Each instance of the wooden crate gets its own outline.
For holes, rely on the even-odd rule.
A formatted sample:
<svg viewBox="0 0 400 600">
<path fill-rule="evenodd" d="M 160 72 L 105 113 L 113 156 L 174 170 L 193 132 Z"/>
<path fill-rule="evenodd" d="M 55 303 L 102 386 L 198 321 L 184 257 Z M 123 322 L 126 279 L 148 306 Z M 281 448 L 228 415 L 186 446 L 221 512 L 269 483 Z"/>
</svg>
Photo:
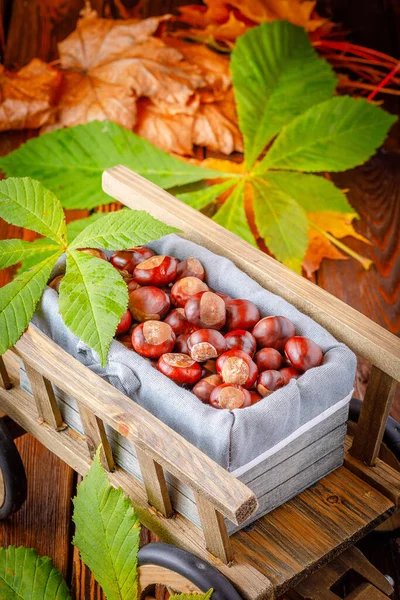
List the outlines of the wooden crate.
<svg viewBox="0 0 400 600">
<path fill-rule="evenodd" d="M 14 387 L 10 390 L 0 389 L 0 408 L 81 474 L 86 474 L 90 459 L 99 443 L 103 444 L 102 461 L 110 471 L 110 482 L 121 486 L 131 496 L 143 523 L 165 540 L 193 552 L 214 564 L 237 586 L 244 598 L 251 600 L 271 599 L 283 593 L 307 574 L 329 560 L 393 513 L 399 505 L 400 483 L 398 473 L 377 458 L 396 380 L 400 380 L 400 353 L 398 340 L 373 322 L 230 233 L 124 167 L 116 167 L 105 173 L 103 183 L 105 190 L 131 208 L 145 209 L 156 217 L 183 230 L 187 237 L 232 260 L 240 268 L 268 289 L 280 295 L 328 329 L 332 334 L 374 365 L 365 401 L 350 453 L 346 452 L 345 465 L 323 479 L 316 485 L 257 521 L 252 531 L 241 531 L 228 538 L 224 517 L 238 527 L 258 509 L 255 494 L 245 485 L 143 409 L 64 352 L 50 340 L 30 327 L 14 348 L 17 357 L 7 352 L 0 376 L 6 389 L 8 372 Z M 203 531 L 180 514 L 173 514 L 165 473 L 170 474 L 193 491 Z M 111 446 L 106 434 L 106 425 L 119 433 L 135 447 L 140 467 L 143 483 L 115 465 Z M 65 427 L 53 391 L 54 384 L 76 400 L 85 433 L 85 438 Z M 23 360 L 30 379 L 35 400 L 19 386 L 19 359 Z"/>
</svg>

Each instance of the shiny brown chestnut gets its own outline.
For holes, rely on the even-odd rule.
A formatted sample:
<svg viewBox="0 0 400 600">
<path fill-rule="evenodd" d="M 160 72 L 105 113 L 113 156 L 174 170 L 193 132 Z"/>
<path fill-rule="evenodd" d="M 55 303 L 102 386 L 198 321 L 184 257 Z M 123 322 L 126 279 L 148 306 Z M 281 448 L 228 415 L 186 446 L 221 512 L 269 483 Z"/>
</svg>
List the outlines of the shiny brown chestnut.
<svg viewBox="0 0 400 600">
<path fill-rule="evenodd" d="M 248 390 L 240 386 L 227 383 L 223 383 L 212 390 L 209 401 L 211 406 L 218 409 L 227 409 L 232 410 L 247 407 L 251 405 L 251 396 Z"/>
<path fill-rule="evenodd" d="M 176 281 L 188 277 L 195 277 L 201 280 L 204 280 L 205 274 L 204 268 L 200 261 L 196 258 L 187 258 L 179 263 L 177 269 Z"/>
<path fill-rule="evenodd" d="M 233 299 L 229 300 L 225 300 L 227 316 L 226 321 L 226 326 L 229 331 L 241 329 L 246 330 L 252 329 L 260 319 L 260 314 L 258 309 L 254 303 L 245 299 Z"/>
<path fill-rule="evenodd" d="M 245 352 L 252 358 L 257 349 L 257 345 L 256 341 L 254 337 L 249 331 L 240 329 L 242 330 L 234 330 L 225 335 L 225 339 L 227 344 L 227 349 L 237 349 L 241 350 Z"/>
<path fill-rule="evenodd" d="M 212 390 L 223 383 L 222 379 L 216 374 L 213 374 L 208 376 L 201 379 L 196 384 L 193 388 L 192 391 L 202 402 L 208 404 Z"/>
<path fill-rule="evenodd" d="M 216 362 L 217 372 L 221 377 L 225 383 L 229 383 L 242 386 L 247 389 L 253 386 L 257 378 L 258 373 L 258 369 L 256 365 L 249 355 L 243 351 L 234 349 L 236 350 L 230 350 L 220 355 Z"/>
<path fill-rule="evenodd" d="M 256 384 L 257 392 L 263 397 L 267 396 L 274 391 L 284 386 L 285 382 L 284 378 L 280 372 L 276 370 L 268 370 L 261 373 L 260 374 L 257 380 L 257 386 Z"/>
<path fill-rule="evenodd" d="M 175 257 L 161 255 L 163 256 L 154 256 L 146 260 L 135 267 L 133 274 L 136 281 L 142 285 L 148 285 L 160 287 L 166 286 L 174 280 L 176 276 L 178 261 Z"/>
<path fill-rule="evenodd" d="M 200 364 L 194 361 L 191 357 L 186 354 L 178 353 L 165 353 L 159 358 L 158 365 L 158 370 L 178 384 L 182 384 L 191 385 L 195 383 L 200 379 L 202 371 Z"/>
<path fill-rule="evenodd" d="M 172 287 L 171 292 L 171 302 L 176 306 L 183 308 L 188 300 L 196 294 L 202 292 L 208 291 L 208 287 L 206 283 L 196 277 L 191 276 L 189 277 L 185 277 L 175 282 Z"/>
<path fill-rule="evenodd" d="M 163 321 L 167 322 L 171 326 L 175 334 L 178 336 L 182 334 L 190 334 L 197 328 L 187 320 L 184 309 L 182 308 L 178 308 L 172 310 Z"/>
<path fill-rule="evenodd" d="M 283 377 L 285 381 L 285 385 L 287 385 L 291 379 L 298 379 L 302 374 L 301 372 L 292 367 L 284 367 L 279 370 L 280 373 Z"/>
<path fill-rule="evenodd" d="M 135 351 L 142 356 L 149 358 L 158 358 L 163 354 L 172 352 L 175 343 L 176 337 L 169 325 L 163 322 L 154 320 L 150 320 L 140 324 L 133 329 L 132 336 L 132 344 Z"/>
<path fill-rule="evenodd" d="M 108 258 L 105 252 L 99 249 L 89 248 L 78 248 L 80 249 L 76 249 L 81 252 L 103 260 L 108 261 Z"/>
<path fill-rule="evenodd" d="M 124 345 L 124 346 L 130 350 L 133 350 L 132 341 L 132 335 L 131 333 L 127 333 L 120 336 L 119 335 L 118 341 Z"/>
<path fill-rule="evenodd" d="M 153 286 L 147 286 L 145 287 L 141 287 L 129 293 L 129 298 L 128 307 L 134 319 L 139 322 L 150 320 L 160 320 L 164 318 L 170 307 L 170 301 L 168 295 L 162 290 Z"/>
<path fill-rule="evenodd" d="M 226 342 L 224 337 L 220 332 L 213 329 L 199 329 L 191 334 L 188 339 L 187 342 L 191 357 L 197 362 L 204 362 L 217 357 L 226 350 Z"/>
<path fill-rule="evenodd" d="M 249 390 L 251 397 L 251 405 L 253 405 L 257 403 L 263 399 L 263 397 L 255 391 L 251 390 Z"/>
<path fill-rule="evenodd" d="M 256 353 L 254 360 L 260 372 L 268 370 L 279 370 L 283 364 L 284 359 L 280 353 L 276 349 L 272 348 L 263 348 Z"/>
<path fill-rule="evenodd" d="M 214 293 L 209 291 L 198 293 L 191 297 L 185 304 L 185 313 L 189 322 L 202 329 L 212 329 L 219 330 L 225 325 L 226 317 L 226 309 L 224 301 Z"/>
<path fill-rule="evenodd" d="M 133 291 L 140 288 L 141 287 L 134 279 L 130 279 L 127 283 L 128 291 L 129 292 Z"/>
<path fill-rule="evenodd" d="M 174 352 L 179 353 L 190 355 L 190 352 L 187 343 L 187 341 L 190 336 L 190 334 L 182 334 L 177 337 L 174 348 Z"/>
<path fill-rule="evenodd" d="M 126 310 L 124 314 L 123 314 L 119 323 L 116 330 L 116 334 L 114 335 L 121 335 L 129 331 L 130 328 L 132 324 L 132 318 L 131 314 L 129 310 Z"/>
<path fill-rule="evenodd" d="M 138 247 L 127 250 L 117 251 L 111 255 L 110 260 L 114 267 L 121 271 L 125 271 L 132 274 L 136 266 L 141 263 L 155 255 L 154 251 L 148 248 L 142 247 Z"/>
<path fill-rule="evenodd" d="M 292 322 L 285 316 L 268 316 L 260 320 L 255 326 L 252 331 L 252 333 L 256 339 L 258 344 L 262 348 L 273 348 L 277 350 L 283 350 L 285 344 L 289 338 L 295 335 L 295 328 Z"/>
<path fill-rule="evenodd" d="M 323 358 L 323 354 L 321 348 L 312 340 L 308 338 L 299 336 L 295 336 L 287 340 L 284 349 L 285 355 L 293 367 L 299 371 L 304 372 L 311 368 L 319 366 L 322 362 Z"/>
</svg>

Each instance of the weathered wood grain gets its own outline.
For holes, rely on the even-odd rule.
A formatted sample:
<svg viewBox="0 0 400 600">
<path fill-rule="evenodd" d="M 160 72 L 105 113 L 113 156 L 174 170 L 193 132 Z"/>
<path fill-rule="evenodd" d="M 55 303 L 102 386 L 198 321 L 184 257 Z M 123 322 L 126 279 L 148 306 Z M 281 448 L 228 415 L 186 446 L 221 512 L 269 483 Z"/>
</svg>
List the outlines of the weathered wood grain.
<svg viewBox="0 0 400 600">
<path fill-rule="evenodd" d="M 6 368 L 2 357 L 0 355 L 0 384 L 5 390 L 10 389 L 11 385 L 11 382 L 9 378 L 8 373 Z"/>
<path fill-rule="evenodd" d="M 223 563 L 227 564 L 233 559 L 233 553 L 231 544 L 229 539 L 225 522 L 221 513 L 218 512 L 213 505 L 198 494 L 194 494 L 205 540 L 207 550 L 222 561 Z"/>
<path fill-rule="evenodd" d="M 91 458 L 93 458 L 97 450 L 101 445 L 100 455 L 100 459 L 103 466 L 106 470 L 111 471 L 114 469 L 115 465 L 112 452 L 106 433 L 103 421 L 96 416 L 93 412 L 89 410 L 82 404 L 78 404 L 78 408 L 88 447 Z"/>
<path fill-rule="evenodd" d="M 139 448 L 136 448 L 136 452 L 145 487 L 147 492 L 149 504 L 155 508 L 165 517 L 169 518 L 174 514 L 168 490 L 166 481 L 162 467 L 155 461 L 144 451 Z"/>
<path fill-rule="evenodd" d="M 59 407 L 56 400 L 51 382 L 36 371 L 29 363 L 25 364 L 25 369 L 28 376 L 38 412 L 39 418 L 41 421 L 46 423 L 51 427 L 57 430 L 65 427 Z"/>
</svg>

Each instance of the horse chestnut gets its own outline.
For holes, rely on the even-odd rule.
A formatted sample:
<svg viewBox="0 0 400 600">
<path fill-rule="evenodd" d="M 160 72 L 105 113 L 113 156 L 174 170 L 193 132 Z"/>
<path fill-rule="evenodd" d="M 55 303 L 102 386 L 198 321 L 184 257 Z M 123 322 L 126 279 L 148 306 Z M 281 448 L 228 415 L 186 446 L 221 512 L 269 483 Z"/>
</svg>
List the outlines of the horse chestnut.
<svg viewBox="0 0 400 600">
<path fill-rule="evenodd" d="M 226 317 L 226 310 L 224 301 L 214 293 L 209 291 L 200 292 L 191 297 L 185 304 L 185 313 L 188 320 L 191 323 L 202 329 L 214 329 L 219 330 L 225 325 Z"/>
<path fill-rule="evenodd" d="M 213 329 L 199 329 L 191 334 L 187 341 L 188 348 L 191 356 L 196 362 L 204 362 L 210 359 L 215 358 L 226 351 L 226 342 L 224 336 L 219 332 Z"/>
<path fill-rule="evenodd" d="M 50 282 L 49 282 L 48 286 L 53 289 L 58 293 L 59 293 L 59 289 L 61 284 L 62 278 L 63 280 L 64 275 L 60 275 L 56 277 Z"/>
<path fill-rule="evenodd" d="M 157 367 L 159 371 L 177 383 L 189 385 L 196 383 L 200 379 L 202 371 L 201 366 L 188 355 L 180 353 L 164 353 L 159 359 Z"/>
<path fill-rule="evenodd" d="M 135 351 L 142 356 L 150 358 L 158 358 L 163 354 L 172 352 L 175 343 L 176 337 L 169 324 L 159 321 L 153 320 L 149 320 L 135 327 L 132 333 L 132 344 Z"/>
<path fill-rule="evenodd" d="M 279 371 L 284 378 L 285 382 L 285 385 L 288 384 L 291 379 L 297 379 L 301 376 L 301 372 L 292 367 L 285 367 L 279 370 Z"/>
<path fill-rule="evenodd" d="M 261 348 L 269 347 L 278 350 L 283 350 L 285 344 L 289 338 L 295 335 L 295 328 L 292 322 L 287 318 L 283 316 L 270 316 L 262 319 L 256 324 L 252 331 L 253 334 Z"/>
<path fill-rule="evenodd" d="M 239 329 L 248 330 L 253 328 L 260 319 L 260 314 L 258 309 L 254 303 L 245 299 L 233 299 L 229 300 L 225 300 L 227 317 L 226 322 L 227 329 L 230 331 Z"/>
<path fill-rule="evenodd" d="M 193 296 L 198 293 L 208 291 L 208 286 L 200 279 L 191 275 L 190 277 L 185 277 L 175 282 L 171 290 L 171 300 L 173 304 L 179 307 L 184 307 L 187 301 Z"/>
<path fill-rule="evenodd" d="M 276 390 L 284 386 L 285 382 L 283 375 L 279 371 L 275 370 L 267 370 L 260 374 L 257 380 L 257 392 L 263 397 L 267 396 Z"/>
<path fill-rule="evenodd" d="M 136 266 L 141 263 L 155 255 L 154 251 L 148 248 L 142 247 L 137 247 L 128 250 L 118 251 L 113 253 L 110 258 L 110 261 L 114 267 L 121 271 L 125 271 L 132 274 Z"/>
<path fill-rule="evenodd" d="M 76 250 L 78 250 L 83 253 L 93 256 L 102 260 L 108 261 L 108 258 L 105 252 L 99 249 L 87 248 L 80 248 Z"/>
<path fill-rule="evenodd" d="M 268 370 L 279 370 L 282 365 L 284 360 L 282 356 L 276 349 L 272 348 L 262 348 L 255 356 L 254 360 L 260 372 Z"/>
<path fill-rule="evenodd" d="M 129 333 L 119 336 L 118 341 L 124 345 L 124 346 L 130 350 L 133 350 L 132 341 L 132 335 Z"/>
<path fill-rule="evenodd" d="M 136 266 L 134 270 L 134 277 L 137 282 L 142 285 L 148 285 L 160 287 L 166 286 L 174 280 L 176 276 L 178 261 L 176 258 L 168 256 L 153 256 Z"/>
<path fill-rule="evenodd" d="M 224 383 L 212 389 L 210 396 L 210 405 L 219 409 L 227 409 L 231 410 L 239 408 L 243 408 L 251 405 L 251 396 L 248 390 L 241 387 L 241 386 Z"/>
<path fill-rule="evenodd" d="M 173 310 L 172 310 L 164 320 L 164 322 L 168 323 L 172 328 L 175 334 L 178 336 L 182 334 L 192 333 L 196 329 L 187 319 L 183 308 L 178 308 Z"/>
<path fill-rule="evenodd" d="M 134 319 L 139 322 L 150 320 L 161 320 L 167 313 L 170 307 L 170 301 L 168 295 L 162 290 L 156 287 L 150 286 L 141 287 L 129 293 L 129 300 L 128 307 Z"/>
<path fill-rule="evenodd" d="M 257 378 L 258 372 L 257 366 L 252 360 L 249 355 L 241 350 L 229 350 L 218 357 L 216 364 L 218 374 L 221 376 L 224 382 L 242 386 L 246 388 L 246 389 L 252 387 Z"/>
<path fill-rule="evenodd" d="M 187 341 L 190 336 L 190 334 L 182 334 L 177 337 L 174 348 L 174 352 L 184 354 L 190 355 L 190 352 L 187 343 Z"/>
<path fill-rule="evenodd" d="M 251 405 L 255 404 L 262 400 L 263 398 L 262 396 L 255 391 L 249 390 L 251 398 Z"/>
<path fill-rule="evenodd" d="M 323 355 L 322 351 L 316 343 L 310 339 L 305 337 L 295 336 L 288 339 L 284 347 L 285 355 L 293 367 L 299 371 L 303 372 L 311 368 L 319 366 L 322 363 Z"/>
<path fill-rule="evenodd" d="M 205 274 L 204 268 L 200 261 L 196 258 L 187 258 L 179 263 L 177 269 L 177 274 L 176 279 L 177 281 L 183 278 L 190 277 L 195 277 L 201 280 L 204 280 Z"/>
<path fill-rule="evenodd" d="M 127 283 L 128 291 L 129 292 L 133 291 L 141 287 L 134 279 L 130 279 Z"/>
<path fill-rule="evenodd" d="M 204 403 L 209 403 L 211 393 L 215 387 L 219 386 L 223 383 L 222 379 L 216 374 L 212 374 L 204 378 L 197 382 L 191 391 Z"/>
<path fill-rule="evenodd" d="M 126 333 L 130 329 L 132 322 L 132 318 L 131 313 L 127 309 L 124 314 L 123 314 L 119 323 L 116 330 L 116 334 L 114 335 L 120 335 Z"/>
<path fill-rule="evenodd" d="M 227 350 L 238 349 L 243 351 L 251 357 L 252 357 L 256 351 L 257 345 L 256 341 L 254 337 L 249 331 L 243 330 L 234 330 L 225 335 L 225 339 L 227 344 Z"/>
</svg>

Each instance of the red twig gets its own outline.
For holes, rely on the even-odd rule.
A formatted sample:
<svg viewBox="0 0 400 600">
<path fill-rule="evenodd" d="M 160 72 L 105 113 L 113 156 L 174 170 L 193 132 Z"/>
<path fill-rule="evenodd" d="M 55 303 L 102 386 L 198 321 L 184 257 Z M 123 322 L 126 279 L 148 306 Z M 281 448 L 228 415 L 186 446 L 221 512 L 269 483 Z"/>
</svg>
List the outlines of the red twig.
<svg viewBox="0 0 400 600">
<path fill-rule="evenodd" d="M 367 100 L 372 100 L 376 95 L 379 91 L 382 88 L 393 78 L 398 71 L 400 71 L 400 61 L 392 70 L 376 87 L 372 92 L 368 95 Z"/>
</svg>

